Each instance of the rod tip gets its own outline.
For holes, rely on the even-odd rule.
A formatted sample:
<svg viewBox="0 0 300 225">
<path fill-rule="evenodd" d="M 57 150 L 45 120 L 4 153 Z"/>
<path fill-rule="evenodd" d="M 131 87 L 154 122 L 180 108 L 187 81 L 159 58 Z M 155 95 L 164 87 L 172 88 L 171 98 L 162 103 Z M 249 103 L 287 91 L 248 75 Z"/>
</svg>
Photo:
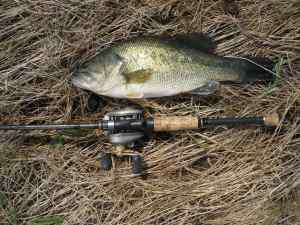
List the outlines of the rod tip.
<svg viewBox="0 0 300 225">
<path fill-rule="evenodd" d="M 264 122 L 265 126 L 275 127 L 278 126 L 280 121 L 278 113 L 275 112 L 269 115 L 264 117 Z"/>
</svg>

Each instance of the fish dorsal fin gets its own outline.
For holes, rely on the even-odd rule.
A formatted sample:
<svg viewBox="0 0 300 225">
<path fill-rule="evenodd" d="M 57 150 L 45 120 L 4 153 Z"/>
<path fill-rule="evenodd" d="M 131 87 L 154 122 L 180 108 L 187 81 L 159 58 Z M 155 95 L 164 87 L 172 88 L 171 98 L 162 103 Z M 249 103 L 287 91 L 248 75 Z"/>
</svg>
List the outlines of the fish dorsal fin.
<svg viewBox="0 0 300 225">
<path fill-rule="evenodd" d="M 216 47 L 216 45 L 212 39 L 205 34 L 201 33 L 191 33 L 187 34 L 178 34 L 174 36 L 162 36 L 162 39 L 169 42 L 170 43 L 174 44 L 179 47 L 184 47 L 199 50 L 208 53 L 213 53 Z"/>
</svg>

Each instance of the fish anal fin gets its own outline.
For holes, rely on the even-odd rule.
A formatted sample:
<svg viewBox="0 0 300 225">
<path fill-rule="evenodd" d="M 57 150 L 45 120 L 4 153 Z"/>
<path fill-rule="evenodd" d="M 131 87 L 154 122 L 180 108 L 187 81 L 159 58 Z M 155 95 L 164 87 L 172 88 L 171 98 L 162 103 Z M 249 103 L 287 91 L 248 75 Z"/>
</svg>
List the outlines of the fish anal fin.
<svg viewBox="0 0 300 225">
<path fill-rule="evenodd" d="M 218 90 L 220 89 L 220 83 L 217 81 L 208 81 L 207 83 L 202 86 L 195 89 L 189 92 L 190 94 L 197 95 L 209 95 L 214 93 Z"/>
<path fill-rule="evenodd" d="M 127 85 L 128 84 L 140 84 L 144 83 L 149 80 L 150 80 L 153 72 L 151 69 L 140 69 L 142 70 L 138 70 L 131 72 L 123 72 L 123 76 L 125 77 Z"/>
<path fill-rule="evenodd" d="M 194 32 L 194 33 L 181 34 L 177 34 L 174 36 L 162 36 L 162 39 L 174 44 L 180 47 L 184 47 L 199 50 L 208 53 L 212 53 L 215 51 L 216 45 L 214 42 L 207 34 Z"/>
</svg>

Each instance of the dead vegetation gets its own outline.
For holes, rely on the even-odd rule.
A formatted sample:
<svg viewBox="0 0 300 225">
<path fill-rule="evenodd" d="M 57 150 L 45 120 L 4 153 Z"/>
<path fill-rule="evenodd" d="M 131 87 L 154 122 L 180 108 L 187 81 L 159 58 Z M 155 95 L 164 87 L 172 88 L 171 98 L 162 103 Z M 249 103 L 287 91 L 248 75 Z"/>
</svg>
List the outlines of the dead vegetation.
<svg viewBox="0 0 300 225">
<path fill-rule="evenodd" d="M 0 113 L 1 123 L 52 123 L 76 121 L 94 121 L 102 117 L 108 111 L 126 106 L 129 101 L 103 98 L 103 104 L 95 113 L 87 110 L 88 93 L 73 87 L 70 83 L 71 70 L 76 63 L 84 61 L 115 41 L 142 34 L 173 34 L 185 32 L 206 32 L 216 41 L 218 54 L 240 56 L 247 55 L 268 57 L 277 62 L 276 72 L 279 78 L 272 86 L 254 85 L 224 87 L 218 95 L 206 97 L 183 96 L 145 101 L 141 103 L 148 115 L 157 114 L 182 115 L 199 113 L 203 115 L 258 115 L 276 111 L 282 116 L 282 121 L 274 132 L 261 129 L 236 129 L 221 127 L 204 130 L 200 132 L 184 132 L 157 135 L 142 148 L 147 165 L 147 179 L 132 178 L 129 160 L 116 159 L 113 171 L 107 172 L 100 171 L 96 158 L 99 152 L 111 147 L 103 135 L 92 132 L 82 135 L 64 135 L 53 132 L 1 132 L 0 173 L 0 224 L 62 224 L 114 224 L 250 224 L 299 224 L 300 146 L 300 56 L 300 5 L 298 0 L 260 0 L 256 1 L 242 0 L 238 2 L 238 17 L 225 13 L 222 1 L 203 0 L 195 1 L 111 0 L 88 1 L 66 0 L 62 1 L 50 0 L 39 1 L 31 0 L 14 1 L 2 0 L 0 6 L 0 96 Z"/>
</svg>

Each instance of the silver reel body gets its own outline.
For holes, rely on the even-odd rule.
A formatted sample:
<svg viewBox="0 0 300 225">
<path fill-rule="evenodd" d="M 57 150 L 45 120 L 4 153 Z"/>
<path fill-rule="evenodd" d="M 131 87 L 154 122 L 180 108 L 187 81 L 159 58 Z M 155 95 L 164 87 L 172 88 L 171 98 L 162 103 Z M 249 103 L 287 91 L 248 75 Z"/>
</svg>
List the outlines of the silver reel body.
<svg viewBox="0 0 300 225">
<path fill-rule="evenodd" d="M 104 132 L 109 138 L 109 139 L 112 144 L 121 145 L 125 145 L 131 147 L 133 146 L 136 141 L 144 137 L 144 133 L 143 132 L 135 131 L 136 132 L 130 131 L 126 131 L 128 130 L 114 132 L 112 127 L 111 129 Z M 104 116 L 103 120 L 111 121 L 128 120 L 142 120 L 144 119 L 143 110 L 128 107 L 126 108 L 108 113 Z"/>
</svg>

